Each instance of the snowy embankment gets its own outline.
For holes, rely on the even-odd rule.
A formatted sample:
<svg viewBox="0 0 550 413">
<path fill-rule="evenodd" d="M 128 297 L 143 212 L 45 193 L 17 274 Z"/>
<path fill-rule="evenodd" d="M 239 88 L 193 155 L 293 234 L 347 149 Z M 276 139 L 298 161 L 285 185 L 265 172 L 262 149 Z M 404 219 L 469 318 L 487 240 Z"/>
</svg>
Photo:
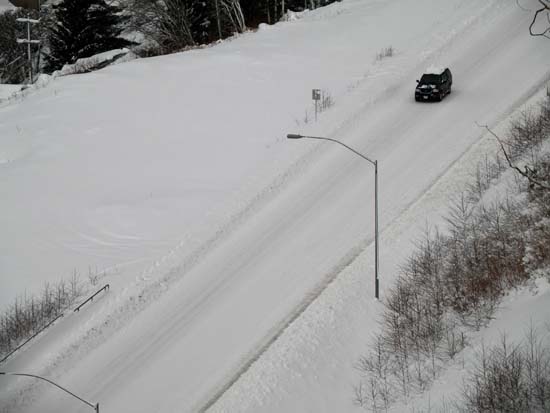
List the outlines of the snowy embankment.
<svg viewBox="0 0 550 413">
<path fill-rule="evenodd" d="M 15 85 L 1 84 L 0 87 L 0 102 L 2 102 L 2 100 L 6 100 L 14 96 L 15 95 L 21 90 L 22 86 L 20 85 Z"/>
<path fill-rule="evenodd" d="M 14 9 L 16 7 L 10 4 L 8 0 L 1 0 L 0 3 L 0 12 L 1 12 Z"/>
<path fill-rule="evenodd" d="M 19 102 L 0 108 L 0 157 L 8 161 L 0 165 L 2 306 L 23 290 L 36 291 L 44 281 L 77 272 L 84 278 L 99 273 L 112 291 L 78 314 L 72 314 L 2 366 L 7 370 L 31 372 L 47 376 L 102 404 L 102 411 L 195 411 L 208 406 L 259 357 L 259 361 L 213 408 L 231 411 L 351 411 L 351 388 L 357 378 L 351 367 L 373 328 L 381 304 L 373 301 L 373 190 L 371 166 L 336 147 L 284 139 L 287 132 L 300 132 L 339 139 L 380 161 L 380 203 L 382 296 L 425 221 L 439 215 L 447 193 L 434 193 L 431 189 L 483 135 L 473 121 L 495 126 L 548 79 L 549 51 L 544 40 L 529 38 L 526 30 L 531 14 L 518 8 L 514 1 L 434 0 L 388 2 L 371 0 L 349 0 L 306 14 L 302 18 L 249 33 L 215 47 L 117 65 L 95 73 L 60 78 Z M 36 383 L 0 378 L 1 406 L 10 411 L 80 411 L 78 403 Z M 456 79 L 453 92 L 441 105 L 416 105 L 411 97 L 416 78 L 431 64 L 450 66 Z M 310 102 L 312 87 L 328 90 L 337 103 L 314 123 Z M 333 304 L 318 301 L 278 340 L 281 330 L 333 279 L 338 278 L 325 295 L 333 295 Z M 397 53 L 390 58 L 376 60 L 377 53 L 391 45 Z M 314 327 L 312 332 L 300 327 L 304 322 Z"/>
</svg>

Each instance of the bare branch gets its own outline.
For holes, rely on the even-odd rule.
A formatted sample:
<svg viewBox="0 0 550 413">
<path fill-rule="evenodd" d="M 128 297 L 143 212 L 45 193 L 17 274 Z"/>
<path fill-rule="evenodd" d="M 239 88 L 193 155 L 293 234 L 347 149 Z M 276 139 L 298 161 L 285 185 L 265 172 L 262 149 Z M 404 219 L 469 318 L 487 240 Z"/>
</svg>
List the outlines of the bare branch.
<svg viewBox="0 0 550 413">
<path fill-rule="evenodd" d="M 546 12 L 546 18 L 550 24 L 550 14 L 549 16 L 550 8 L 550 4 L 546 2 L 549 0 L 539 0 L 539 3 L 543 6 L 534 13 L 533 19 L 529 27 L 529 33 L 533 36 L 542 36 L 550 39 L 550 26 L 545 29 L 545 30 L 541 32 L 536 32 L 532 30 L 540 14 Z"/>
<path fill-rule="evenodd" d="M 510 167 L 515 170 L 521 175 L 527 179 L 530 183 L 530 184 L 538 186 L 546 190 L 550 190 L 550 186 L 545 185 L 534 178 L 535 174 L 535 171 L 526 165 L 524 167 L 525 171 L 523 171 L 518 167 L 513 164 L 511 160 L 509 155 L 506 150 L 503 142 L 498 135 L 491 130 L 487 125 L 481 125 L 476 122 L 477 126 L 485 129 L 497 140 L 504 155 Z"/>
</svg>

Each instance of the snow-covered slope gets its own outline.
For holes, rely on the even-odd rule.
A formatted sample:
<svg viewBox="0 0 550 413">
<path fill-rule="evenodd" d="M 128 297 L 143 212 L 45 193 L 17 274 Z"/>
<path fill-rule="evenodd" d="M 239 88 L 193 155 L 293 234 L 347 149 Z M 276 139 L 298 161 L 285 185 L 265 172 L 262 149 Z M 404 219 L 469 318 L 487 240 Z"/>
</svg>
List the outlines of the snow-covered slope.
<svg viewBox="0 0 550 413">
<path fill-rule="evenodd" d="M 282 328 L 330 281 L 343 272 L 354 274 L 340 300 L 361 303 L 362 309 L 376 316 L 380 304 L 373 300 L 373 173 L 371 165 L 338 147 L 307 141 L 286 141 L 286 133 L 299 132 L 339 139 L 380 162 L 380 202 L 382 294 L 411 245 L 411 240 L 437 208 L 411 213 L 430 194 L 429 190 L 483 134 L 473 121 L 495 125 L 547 81 L 550 51 L 545 40 L 527 36 L 530 13 L 518 8 L 515 1 L 434 0 L 408 1 L 349 0 L 303 15 L 300 19 L 260 29 L 211 48 L 117 65 L 91 74 L 59 78 L 20 102 L 0 107 L 0 228 L 0 264 L 3 306 L 24 289 L 37 290 L 43 282 L 73 273 L 101 272 L 112 291 L 83 311 L 69 316 L 3 366 L 7 370 L 47 375 L 88 399 L 101 402 L 102 411 L 195 411 L 209 405 L 279 334 Z M 254 376 L 253 383 L 235 385 L 236 399 L 223 399 L 214 407 L 227 411 L 343 411 L 354 409 L 347 392 L 355 378 L 350 367 L 360 350 L 359 340 L 350 347 L 338 341 L 338 329 L 303 336 L 293 325 L 289 343 L 313 348 L 328 335 L 334 345 L 300 381 L 300 358 L 275 358 L 295 381 L 297 393 L 268 380 L 280 374 Z M 10 411 L 86 411 L 86 406 L 33 382 L 0 378 L 0 402 Z M 440 104 L 415 104 L 413 97 L 414 82 L 429 65 L 449 66 L 454 75 L 453 93 Z M 336 104 L 313 123 L 310 99 L 312 87 L 329 90 Z M 350 333 L 366 314 L 358 312 L 333 321 Z M 325 365 L 341 367 L 339 380 L 317 380 Z M 376 61 L 377 52 L 392 45 L 395 56 Z M 441 206 L 446 194 L 431 200 Z M 247 391 L 253 385 L 265 391 Z M 330 319 L 331 311 L 320 312 Z"/>
<path fill-rule="evenodd" d="M 7 0 L 0 0 L 0 12 L 1 12 L 12 9 L 15 7 Z"/>
</svg>

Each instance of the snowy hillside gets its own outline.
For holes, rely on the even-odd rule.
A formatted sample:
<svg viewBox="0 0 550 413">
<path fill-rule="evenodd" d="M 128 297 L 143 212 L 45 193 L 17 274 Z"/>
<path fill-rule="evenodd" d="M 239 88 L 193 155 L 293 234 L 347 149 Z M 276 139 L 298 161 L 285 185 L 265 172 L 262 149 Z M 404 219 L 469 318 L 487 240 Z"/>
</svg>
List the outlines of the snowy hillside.
<svg viewBox="0 0 550 413">
<path fill-rule="evenodd" d="M 13 7 L 9 1 L 7 0 L 0 0 L 0 11 L 9 10 L 13 8 Z"/>
<path fill-rule="evenodd" d="M 352 366 L 375 327 L 381 304 L 373 299 L 374 178 L 372 165 L 333 144 L 286 140 L 286 133 L 302 133 L 339 139 L 380 163 L 381 297 L 428 221 L 438 223 L 450 193 L 467 178 L 480 148 L 491 147 L 475 122 L 497 127 L 550 80 L 548 40 L 530 37 L 527 30 L 533 12 L 520 9 L 514 0 L 422 0 L 416 1 L 346 0 L 273 26 L 266 26 L 211 47 L 168 56 L 131 61 L 88 74 L 59 77 L 23 97 L 0 105 L 0 308 L 8 306 L 18 294 L 39 292 L 44 283 L 79 274 L 82 280 L 98 277 L 98 287 L 109 282 L 110 290 L 78 313 L 68 314 L 43 335 L 0 366 L 2 370 L 27 372 L 49 377 L 89 400 L 100 401 L 102 412 L 241 411 L 259 412 L 354 411 L 351 389 L 357 377 Z M 35 381 L 0 376 L 0 412 L 30 412 L 89 411 L 83 404 Z M 428 66 L 449 66 L 454 74 L 453 93 L 439 104 L 416 104 L 413 95 L 415 81 Z M 331 95 L 334 105 L 315 118 L 310 95 L 314 87 Z M 392 46 L 394 56 L 377 58 L 380 51 Z M 525 1 L 524 8 L 535 9 L 536 0 Z"/>
</svg>

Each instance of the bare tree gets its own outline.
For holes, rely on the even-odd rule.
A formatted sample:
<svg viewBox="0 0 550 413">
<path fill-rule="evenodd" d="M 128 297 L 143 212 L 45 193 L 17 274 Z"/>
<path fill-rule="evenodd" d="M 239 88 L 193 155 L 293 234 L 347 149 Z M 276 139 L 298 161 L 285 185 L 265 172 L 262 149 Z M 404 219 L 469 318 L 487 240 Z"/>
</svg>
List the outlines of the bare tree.
<svg viewBox="0 0 550 413">
<path fill-rule="evenodd" d="M 473 412 L 546 412 L 550 406 L 550 358 L 545 343 L 539 333 L 531 326 L 527 332 L 525 341 L 521 344 L 510 345 L 507 341 L 506 336 L 502 335 L 500 344 L 490 349 L 483 347 L 478 356 L 478 362 L 476 368 L 471 373 L 463 389 L 463 404 L 466 411 Z"/>
<path fill-rule="evenodd" d="M 524 165 L 524 170 L 521 169 L 515 165 L 514 165 L 508 152 L 506 149 L 502 139 L 486 125 L 477 125 L 487 130 L 497 141 L 503 153 L 508 164 L 511 168 L 515 170 L 522 176 L 528 180 L 530 184 L 530 187 L 537 187 L 545 190 L 550 191 L 550 186 L 544 183 L 538 179 L 537 174 L 537 170 L 527 165 Z"/>
<path fill-rule="evenodd" d="M 196 28 L 200 26 L 201 21 L 204 17 L 199 12 L 197 2 L 190 0 L 129 0 L 128 5 L 132 15 L 132 24 L 133 28 L 144 34 L 149 39 L 155 42 L 164 54 L 184 49 L 185 47 L 197 45 L 197 32 Z"/>
<path fill-rule="evenodd" d="M 241 33 L 246 30 L 246 26 L 244 17 L 239 0 L 219 0 L 219 3 L 225 15 L 230 22 L 235 32 Z"/>
</svg>

